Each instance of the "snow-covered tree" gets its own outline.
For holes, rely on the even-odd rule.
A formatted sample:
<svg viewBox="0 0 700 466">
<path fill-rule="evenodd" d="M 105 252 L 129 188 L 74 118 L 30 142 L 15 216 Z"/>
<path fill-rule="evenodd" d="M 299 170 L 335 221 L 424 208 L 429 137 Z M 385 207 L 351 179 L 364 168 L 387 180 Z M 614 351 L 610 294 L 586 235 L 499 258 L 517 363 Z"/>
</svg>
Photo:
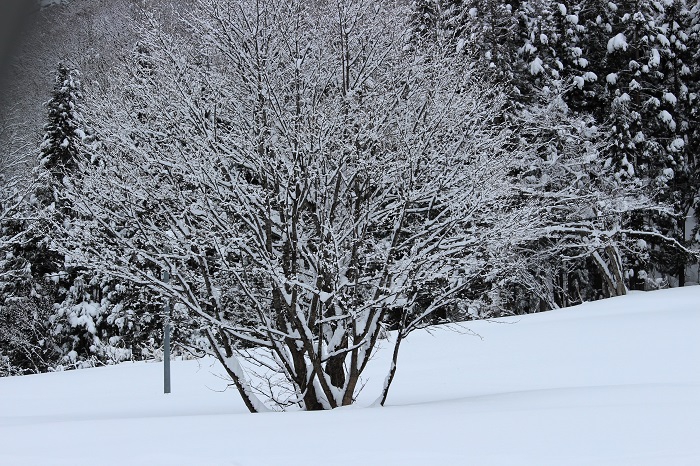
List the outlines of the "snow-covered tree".
<svg viewBox="0 0 700 466">
<path fill-rule="evenodd" d="M 690 31 L 691 16 L 685 1 L 654 2 L 646 1 L 614 3 L 584 2 L 582 21 L 587 29 L 584 48 L 600 81 L 588 89 L 595 106 L 589 106 L 601 122 L 607 120 L 612 144 L 607 152 L 610 164 L 616 168 L 618 178 L 635 177 L 645 181 L 651 189 L 658 191 L 660 198 L 674 207 L 672 215 L 637 216 L 630 219 L 632 227 L 649 229 L 685 243 L 685 219 L 695 196 L 691 178 L 695 148 L 689 144 L 689 132 L 694 127 L 690 102 L 694 99 L 692 90 L 696 84 Z M 652 241 L 644 254 L 636 258 L 635 281 L 644 286 L 644 275 L 653 268 L 676 277 L 682 286 L 687 254 L 667 244 Z"/>
<path fill-rule="evenodd" d="M 3 141 L 12 140 L 12 144 L 5 144 L 0 152 L 0 376 L 20 374 L 30 371 L 37 372 L 46 369 L 50 351 L 48 346 L 42 346 L 43 333 L 48 321 L 50 305 L 41 299 L 35 300 L 30 298 L 34 283 L 31 276 L 29 263 L 17 251 L 21 251 L 26 238 L 25 226 L 28 221 L 28 201 L 34 189 L 26 161 L 29 144 L 22 144 L 22 140 L 16 124 L 4 121 L 0 128 L 0 137 Z"/>
<path fill-rule="evenodd" d="M 440 5 L 447 19 L 433 25 L 448 32 L 434 37 L 451 37 L 453 46 L 466 52 L 469 58 L 490 68 L 503 84 L 512 105 L 506 118 L 528 111 L 544 99 L 551 99 L 563 91 L 568 106 L 583 122 L 591 115 L 600 129 L 597 139 L 609 147 L 604 151 L 616 178 L 646 185 L 646 190 L 674 208 L 663 212 L 630 215 L 627 221 L 630 229 L 654 231 L 670 241 L 651 241 L 626 257 L 626 266 L 634 270 L 632 281 L 637 286 L 651 286 L 645 277 L 652 269 L 674 277 L 683 285 L 685 265 L 693 258 L 685 252 L 686 219 L 697 196 L 696 144 L 692 144 L 696 118 L 692 109 L 697 99 L 697 63 L 692 6 L 683 0 L 663 2 L 641 1 L 634 2 L 525 0 L 517 2 L 444 0 Z"/>
<path fill-rule="evenodd" d="M 444 23 L 450 34 L 453 46 L 492 73 L 498 81 L 506 85 L 505 90 L 509 95 L 516 95 L 518 90 L 514 79 L 523 63 L 518 58 L 519 39 L 523 36 L 523 28 L 519 21 L 517 11 L 517 2 L 485 0 L 446 0 L 443 8 L 445 19 Z"/>
<path fill-rule="evenodd" d="M 134 102 L 140 111 L 106 107 L 100 134 L 106 138 L 100 168 L 84 163 L 82 178 L 74 184 L 84 194 L 73 201 L 91 221 L 71 233 L 90 261 L 95 260 L 116 275 L 153 287 L 177 299 L 201 323 L 213 349 L 231 375 L 251 411 L 263 410 L 235 356 L 244 354 L 286 381 L 282 392 L 271 379 L 269 397 L 282 405 L 299 404 L 306 409 L 322 409 L 351 404 L 361 386 L 360 375 L 369 361 L 389 310 L 405 308 L 405 331 L 418 327 L 422 317 L 448 302 L 467 282 L 474 264 L 466 251 L 478 238 L 464 239 L 470 211 L 481 211 L 492 197 L 471 195 L 502 171 L 506 145 L 499 126 L 489 127 L 492 106 L 475 94 L 479 89 L 468 69 L 448 70 L 437 56 L 427 64 L 420 55 L 401 53 L 405 37 L 386 10 L 351 3 L 313 13 L 300 3 L 264 2 L 232 6 L 223 14 L 219 5 L 203 3 L 198 31 L 210 46 L 207 56 L 188 57 L 181 44 L 161 35 L 150 39 L 151 56 L 159 69 L 151 76 L 139 77 L 111 102 Z M 446 278 L 426 310 L 416 308 L 417 291 L 438 275 Z M 173 281 L 168 285 L 149 270 L 155 266 L 170 271 Z M 103 200 L 96 203 L 86 197 L 89 191 Z M 80 238 L 100 238 L 96 243 L 86 244 Z M 265 24 L 263 29 L 249 28 L 252 23 Z"/>
<path fill-rule="evenodd" d="M 688 48 L 692 58 L 694 65 L 689 67 L 694 77 L 693 84 L 688 93 L 688 105 L 690 109 L 689 141 L 685 148 L 700 148 L 700 48 L 700 3 L 696 0 L 690 8 L 690 38 Z M 688 190 L 695 195 L 691 208 L 694 213 L 691 222 L 691 231 L 686 232 L 695 245 L 700 244 L 700 154 L 695 150 L 688 159 L 688 164 L 690 168 L 689 185 Z"/>
<path fill-rule="evenodd" d="M 56 249 L 54 224 L 71 224 L 76 214 L 62 194 L 66 180 L 74 176 L 86 140 L 83 119 L 80 110 L 81 91 L 77 71 L 59 65 L 52 99 L 47 103 L 48 115 L 44 139 L 40 147 L 40 160 L 32 181 L 28 167 L 7 167 L 8 174 L 15 173 L 3 187 L 3 213 L 0 223 L 3 241 L 1 267 L 3 278 L 0 289 L 0 313 L 6 325 L 2 325 L 2 339 L 8 366 L 19 372 L 39 372 L 60 367 L 77 367 L 119 361 L 131 357 L 134 345 L 132 338 L 140 330 L 133 325 L 141 320 L 133 317 L 133 311 L 123 306 L 123 288 L 96 275 L 87 267 L 66 267 L 65 255 Z M 15 165 L 27 157 L 21 157 Z"/>
<path fill-rule="evenodd" d="M 605 233 L 610 220 L 619 217 L 622 205 L 636 203 L 628 190 L 594 189 L 593 174 L 602 164 L 588 133 L 594 130 L 571 123 L 565 105 L 503 124 L 505 93 L 453 50 L 406 48 L 411 28 L 396 19 L 410 16 L 402 7 L 387 3 L 342 2 L 333 5 L 270 1 L 226 3 L 202 0 L 186 23 L 190 29 L 168 35 L 155 24 L 141 37 L 136 63 L 127 66 L 109 89 L 94 89 L 85 108 L 102 142 L 94 147 L 91 160 L 79 159 L 79 176 L 69 180 L 67 195 L 78 216 L 63 227 L 63 249 L 74 264 L 91 264 L 101 272 L 168 297 L 197 324 L 252 412 L 295 405 L 311 411 L 352 404 L 363 384 L 361 378 L 386 324 L 398 329 L 393 362 L 380 402 L 386 400 L 402 340 L 438 311 L 459 310 L 478 282 L 498 286 L 497 278 L 517 281 L 529 274 L 528 245 L 560 238 L 584 238 L 589 256 L 605 248 L 625 233 Z M 550 148 L 538 134 L 545 114 L 563 124 L 547 128 L 568 133 Z M 599 253 L 614 280 L 620 275 L 609 263 L 616 255 Z"/>
<path fill-rule="evenodd" d="M 547 0 L 507 1 L 479 0 L 459 1 L 443 0 L 438 2 L 441 21 L 419 22 L 425 17 L 419 13 L 420 4 L 414 4 L 414 27 L 424 31 L 430 27 L 439 29 L 440 33 L 429 34 L 422 32 L 425 38 L 446 38 L 451 46 L 465 53 L 467 58 L 475 61 L 488 69 L 504 84 L 504 88 L 515 105 L 536 102 L 540 93 L 581 86 L 584 81 L 594 80 L 595 76 L 586 70 L 587 62 L 580 47 L 581 35 L 585 29 L 579 23 L 579 6 L 566 1 L 562 3 Z"/>
<path fill-rule="evenodd" d="M 442 2 L 439 0 L 417 0 L 413 2 L 411 10 L 411 21 L 412 29 L 411 38 L 413 42 L 423 45 L 427 42 L 437 43 L 442 30 L 441 22 L 442 20 Z"/>
<path fill-rule="evenodd" d="M 40 165 L 50 173 L 56 180 L 61 180 L 67 171 L 73 170 L 76 166 L 77 159 L 80 151 L 79 147 L 85 135 L 85 126 L 79 110 L 79 102 L 82 98 L 81 85 L 78 70 L 67 68 L 63 63 L 59 63 L 52 98 L 47 104 L 48 114 L 48 121 L 44 128 L 44 139 L 40 148 Z"/>
<path fill-rule="evenodd" d="M 67 68 L 64 64 L 58 64 L 52 97 L 46 104 L 47 110 L 47 122 L 44 128 L 44 137 L 39 149 L 39 166 L 35 171 L 37 180 L 31 202 L 31 212 L 20 227 L 25 233 L 25 238 L 20 249 L 15 254 L 24 258 L 30 265 L 32 275 L 40 281 L 51 275 L 56 279 L 64 270 L 63 256 L 57 252 L 52 245 L 53 237 L 51 230 L 50 221 L 62 222 L 70 216 L 69 207 L 58 198 L 63 185 L 64 178 L 75 170 L 85 135 L 85 125 L 79 108 L 82 94 L 78 71 Z"/>
</svg>

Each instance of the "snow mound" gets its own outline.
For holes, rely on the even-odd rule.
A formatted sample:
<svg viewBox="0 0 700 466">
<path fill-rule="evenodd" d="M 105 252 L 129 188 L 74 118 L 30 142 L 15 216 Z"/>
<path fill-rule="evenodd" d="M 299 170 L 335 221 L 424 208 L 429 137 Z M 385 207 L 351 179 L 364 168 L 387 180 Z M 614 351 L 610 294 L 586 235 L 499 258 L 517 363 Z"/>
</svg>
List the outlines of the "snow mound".
<svg viewBox="0 0 700 466">
<path fill-rule="evenodd" d="M 608 53 L 612 53 L 620 49 L 624 51 L 628 49 L 628 44 L 625 36 L 622 32 L 617 34 L 608 41 L 607 47 Z"/>
</svg>

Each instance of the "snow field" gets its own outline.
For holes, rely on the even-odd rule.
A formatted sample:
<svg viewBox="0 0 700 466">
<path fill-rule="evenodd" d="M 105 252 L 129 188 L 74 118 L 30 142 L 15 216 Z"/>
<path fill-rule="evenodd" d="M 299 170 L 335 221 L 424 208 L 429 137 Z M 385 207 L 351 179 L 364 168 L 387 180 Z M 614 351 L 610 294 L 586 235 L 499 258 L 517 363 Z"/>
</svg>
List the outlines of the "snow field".
<svg viewBox="0 0 700 466">
<path fill-rule="evenodd" d="M 367 372 L 369 381 L 356 406 L 328 412 L 248 414 L 238 396 L 218 375 L 224 371 L 212 360 L 173 362 L 173 394 L 162 395 L 162 363 L 128 363 L 104 368 L 0 379 L 0 465 L 356 465 L 700 465 L 700 286 L 626 296 L 544 313 L 417 332 L 404 341 L 396 377 L 385 408 L 366 408 L 377 396 L 390 360 L 386 343 Z"/>
</svg>

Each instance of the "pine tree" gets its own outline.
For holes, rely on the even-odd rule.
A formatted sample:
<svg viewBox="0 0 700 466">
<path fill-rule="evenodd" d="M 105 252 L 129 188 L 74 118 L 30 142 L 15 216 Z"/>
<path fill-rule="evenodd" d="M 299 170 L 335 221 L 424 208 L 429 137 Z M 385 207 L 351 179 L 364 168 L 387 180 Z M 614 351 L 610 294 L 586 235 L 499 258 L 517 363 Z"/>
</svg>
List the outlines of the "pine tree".
<svg viewBox="0 0 700 466">
<path fill-rule="evenodd" d="M 51 186 L 61 182 L 65 174 L 74 171 L 76 167 L 82 141 L 86 138 L 85 125 L 79 110 L 79 103 L 82 98 L 81 84 L 78 70 L 68 68 L 63 64 L 59 62 L 52 98 L 47 104 L 48 112 L 48 121 L 44 128 L 44 138 L 40 148 L 40 165 L 52 178 L 47 182 Z M 42 200 L 49 203 L 57 199 L 53 192 L 51 197 Z"/>
<path fill-rule="evenodd" d="M 691 240 L 696 245 L 700 243 L 700 0 L 696 0 L 690 8 L 689 16 L 690 20 L 688 48 L 691 59 L 691 86 L 689 86 L 686 104 L 690 112 L 687 148 L 692 148 L 688 153 L 689 181 L 690 191 L 694 197 L 691 207 L 695 217 L 691 219 L 690 231 L 687 232 Z"/>
<path fill-rule="evenodd" d="M 647 285 L 644 275 L 653 270 L 676 277 L 683 285 L 685 265 L 690 258 L 671 245 L 674 239 L 682 243 L 686 235 L 685 216 L 698 201 L 698 96 L 698 37 L 700 33 L 699 7 L 697 1 L 689 8 L 685 0 L 616 2 L 605 0 L 523 0 L 519 1 L 475 0 L 445 0 L 440 3 L 443 21 L 436 23 L 425 23 L 421 30 L 433 24 L 442 30 L 437 36 L 451 39 L 450 46 L 465 52 L 465 59 L 475 61 L 495 75 L 512 104 L 503 120 L 512 122 L 520 115 L 563 91 L 569 109 L 593 127 L 600 128 L 598 140 L 605 148 L 607 163 L 604 176 L 612 176 L 621 184 L 630 182 L 645 184 L 658 200 L 670 206 L 678 215 L 655 213 L 630 215 L 627 226 L 656 232 L 672 239 L 653 242 L 638 241 L 638 247 L 628 251 L 627 263 L 632 265 L 636 283 Z M 534 137 L 551 141 L 553 147 L 562 145 L 558 134 L 543 134 Z"/>
<path fill-rule="evenodd" d="M 609 163 L 614 169 L 618 178 L 637 178 L 642 180 L 679 214 L 687 213 L 690 204 L 688 196 L 689 170 L 689 150 L 694 150 L 688 143 L 690 108 L 687 103 L 690 96 L 688 89 L 693 86 L 690 72 L 688 39 L 689 15 L 684 1 L 657 2 L 640 0 L 635 2 L 610 3 L 603 5 L 596 1 L 586 2 L 584 9 L 589 15 L 586 19 L 587 31 L 585 47 L 598 74 L 603 80 L 594 90 L 595 96 L 590 96 L 591 106 L 599 121 L 607 123 L 610 146 L 607 154 Z M 654 269 L 677 277 L 680 285 L 684 281 L 683 272 L 687 258 L 665 243 L 649 244 L 645 253 L 649 258 L 638 257 L 634 267 L 637 286 L 642 286 L 646 273 Z M 635 228 L 647 228 L 684 242 L 684 220 L 666 215 L 653 214 L 642 217 L 634 216 L 629 220 Z"/>
<path fill-rule="evenodd" d="M 517 59 L 518 39 L 522 35 L 518 21 L 516 7 L 517 2 L 486 0 L 444 0 L 442 9 L 443 13 L 443 21 L 446 37 L 450 39 L 452 46 L 466 54 L 468 59 L 475 61 L 495 76 L 498 81 L 510 87 L 513 82 L 514 73 L 513 68 L 520 63 Z"/>
<path fill-rule="evenodd" d="M 61 223 L 70 217 L 70 209 L 62 200 L 60 194 L 65 177 L 70 175 L 76 168 L 82 142 L 86 138 L 85 127 L 80 111 L 81 87 L 78 71 L 59 63 L 56 76 L 52 97 L 47 103 L 47 122 L 44 128 L 44 137 L 40 146 L 39 159 L 39 166 L 36 171 L 37 179 L 35 194 L 32 201 L 36 221 L 29 225 L 24 225 L 28 232 L 28 238 L 24 241 L 23 251 L 17 251 L 17 255 L 25 258 L 31 265 L 32 274 L 38 281 L 50 276 L 58 277 L 64 270 L 64 258 L 52 248 L 51 222 Z"/>
<path fill-rule="evenodd" d="M 411 36 L 411 40 L 417 44 L 421 44 L 428 40 L 434 43 L 438 42 L 438 36 L 441 32 L 441 28 L 440 24 L 441 18 L 441 0 L 415 0 L 412 6 L 412 12 L 411 23 L 412 27 Z"/>
<path fill-rule="evenodd" d="M 82 142 L 85 137 L 84 124 L 80 115 L 81 92 L 78 72 L 59 63 L 51 100 L 47 102 L 48 120 L 44 128 L 44 137 L 39 149 L 39 164 L 35 171 L 34 189 L 27 202 L 21 206 L 22 213 L 4 224 L 4 233 L 16 239 L 9 246 L 6 256 L 12 258 L 15 270 L 22 275 L 15 278 L 15 286 L 5 286 L 2 291 L 2 313 L 6 316 L 12 316 L 18 322 L 17 331 L 4 334 L 8 341 L 15 342 L 12 363 L 21 370 L 42 371 L 61 363 L 64 355 L 60 346 L 62 334 L 71 327 L 57 318 L 57 312 L 78 273 L 74 270 L 66 270 L 64 256 L 57 251 L 55 245 L 55 225 L 70 221 L 71 209 L 62 199 L 61 193 L 65 179 L 76 168 Z"/>
<path fill-rule="evenodd" d="M 697 131 L 697 120 L 693 121 L 693 101 L 691 89 L 697 89 L 698 78 L 696 62 L 693 55 L 698 51 L 691 34 L 692 16 L 684 1 L 675 0 L 666 4 L 663 12 L 658 21 L 656 42 L 660 43 L 662 59 L 659 67 L 663 77 L 660 83 L 660 111 L 671 116 L 671 120 L 675 125 L 668 124 L 661 127 L 662 131 L 658 134 L 664 158 L 668 161 L 663 173 L 664 177 L 657 181 L 665 199 L 671 204 L 678 215 L 676 217 L 660 216 L 656 222 L 661 230 L 684 244 L 687 236 L 686 227 L 686 218 L 689 214 L 697 196 L 699 186 L 694 175 L 695 162 L 699 148 L 693 140 L 693 133 Z M 685 272 L 691 258 L 679 251 L 667 248 L 652 251 L 652 260 L 659 265 L 661 271 L 677 277 L 679 287 L 685 284 Z"/>
</svg>

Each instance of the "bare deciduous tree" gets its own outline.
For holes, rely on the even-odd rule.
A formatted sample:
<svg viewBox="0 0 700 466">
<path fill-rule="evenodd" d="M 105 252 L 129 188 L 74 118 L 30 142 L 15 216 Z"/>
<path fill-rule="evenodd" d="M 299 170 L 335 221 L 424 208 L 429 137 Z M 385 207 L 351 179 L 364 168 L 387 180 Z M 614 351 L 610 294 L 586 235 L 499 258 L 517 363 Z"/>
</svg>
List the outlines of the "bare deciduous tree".
<svg viewBox="0 0 700 466">
<path fill-rule="evenodd" d="M 119 78 L 122 85 L 91 93 L 85 110 L 101 142 L 93 147 L 92 161 L 81 161 L 80 176 L 71 181 L 67 193 L 80 218 L 65 226 L 64 250 L 70 259 L 171 296 L 199 322 L 214 355 L 221 361 L 251 412 L 295 405 L 311 411 L 352 404 L 362 386 L 361 378 L 388 320 L 398 327 L 392 365 L 379 401 L 383 405 L 391 384 L 402 339 L 436 311 L 453 304 L 472 281 L 518 257 L 517 245 L 552 234 L 553 211 L 584 202 L 599 200 L 579 195 L 587 184 L 562 181 L 543 196 L 532 196 L 522 174 L 529 169 L 551 173 L 565 160 L 570 167 L 559 172 L 566 180 L 580 181 L 571 167 L 595 160 L 595 148 L 573 141 L 561 159 L 547 162 L 510 126 L 502 124 L 505 100 L 492 83 L 482 81 L 469 65 L 439 51 L 406 47 L 403 7 L 388 2 L 267 0 L 234 2 L 201 0 L 181 31 L 165 34 L 154 21 Z M 169 270 L 172 281 L 161 281 L 160 270 Z"/>
</svg>

